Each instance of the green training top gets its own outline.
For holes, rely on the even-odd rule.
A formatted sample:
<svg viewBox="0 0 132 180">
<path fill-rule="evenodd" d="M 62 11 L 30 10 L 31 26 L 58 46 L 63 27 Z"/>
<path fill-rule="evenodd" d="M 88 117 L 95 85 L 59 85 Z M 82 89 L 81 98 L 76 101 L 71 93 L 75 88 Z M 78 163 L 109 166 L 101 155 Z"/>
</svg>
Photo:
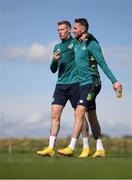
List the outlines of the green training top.
<svg viewBox="0 0 132 180">
<path fill-rule="evenodd" d="M 65 40 L 64 40 L 60 43 L 54 46 L 54 52 L 59 51 L 60 53 L 60 58 L 57 62 L 53 59 L 50 66 L 51 71 L 54 73 L 58 70 L 58 75 L 57 84 L 69 84 L 78 83 L 79 81 L 78 75 L 75 63 L 75 59 L 74 46 L 74 40 L 71 36 L 69 39 Z"/>
<path fill-rule="evenodd" d="M 80 86 L 93 83 L 93 75 L 95 75 L 99 77 L 99 74 L 97 66 L 95 66 L 95 70 L 90 67 L 90 60 L 89 62 L 90 57 L 93 57 L 99 65 L 103 71 L 111 81 L 113 83 L 117 82 L 116 78 L 115 77 L 111 71 L 106 63 L 102 53 L 101 48 L 97 41 L 93 40 L 89 41 L 81 41 L 77 43 L 76 44 L 74 48 L 75 50 L 75 59 L 76 67 L 78 72 L 79 78 L 79 82 Z"/>
</svg>

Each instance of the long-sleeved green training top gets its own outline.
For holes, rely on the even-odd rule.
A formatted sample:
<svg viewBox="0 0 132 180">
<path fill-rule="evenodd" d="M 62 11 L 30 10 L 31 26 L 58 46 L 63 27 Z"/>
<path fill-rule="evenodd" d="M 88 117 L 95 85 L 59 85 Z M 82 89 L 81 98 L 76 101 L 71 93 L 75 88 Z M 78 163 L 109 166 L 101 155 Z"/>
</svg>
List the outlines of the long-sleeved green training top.
<svg viewBox="0 0 132 180">
<path fill-rule="evenodd" d="M 113 84 L 118 81 L 117 80 L 111 71 L 106 63 L 102 53 L 101 48 L 99 44 L 99 43 L 94 40 L 89 41 L 91 42 L 85 41 L 78 41 L 78 43 L 76 43 L 74 47 L 75 53 L 75 59 L 76 67 L 78 72 L 79 78 L 79 82 L 80 86 L 93 83 L 93 74 L 94 76 L 95 72 L 90 66 L 90 62 L 89 60 L 90 56 L 94 56 L 93 57 L 96 61 L 99 66 L 100 66 L 103 71 L 111 81 Z M 96 71 L 97 72 L 98 72 L 97 68 Z"/>
<path fill-rule="evenodd" d="M 60 43 L 54 46 L 54 52 L 59 51 L 60 53 L 60 58 L 57 62 L 53 59 L 50 66 L 51 71 L 54 73 L 57 71 L 58 71 L 58 75 L 57 84 L 69 84 L 78 83 L 79 81 L 78 75 L 75 63 L 75 59 L 74 46 L 74 40 L 71 36 L 69 39 L 65 40 L 64 40 Z"/>
</svg>

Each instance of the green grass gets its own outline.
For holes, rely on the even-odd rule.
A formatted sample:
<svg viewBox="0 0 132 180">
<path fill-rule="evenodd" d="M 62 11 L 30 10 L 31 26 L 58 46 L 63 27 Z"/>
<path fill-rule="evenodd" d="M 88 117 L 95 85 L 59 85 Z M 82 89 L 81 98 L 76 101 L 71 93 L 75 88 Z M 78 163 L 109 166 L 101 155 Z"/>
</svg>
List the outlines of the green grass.
<svg viewBox="0 0 132 180">
<path fill-rule="evenodd" d="M 114 139 L 105 137 L 103 141 L 107 155 L 107 158 L 102 158 L 94 159 L 91 157 L 84 159 L 80 159 L 77 157 L 70 157 L 72 158 L 58 156 L 54 158 L 48 158 L 40 157 L 36 155 L 36 151 L 48 145 L 48 139 L 28 139 L 30 138 L 15 139 L 11 138 L 7 139 L 0 139 L 0 178 L 3 179 L 132 179 L 132 137 L 120 138 L 116 138 Z M 70 139 L 68 138 L 66 139 L 58 139 L 56 148 L 59 149 L 65 147 L 69 143 Z M 95 151 L 95 141 L 90 137 L 90 148 L 93 154 Z M 76 151 L 75 151 L 78 156 L 81 151 L 82 145 L 82 141 L 80 140 L 77 145 Z M 10 156 L 9 153 L 13 153 Z"/>
<path fill-rule="evenodd" d="M 77 157 L 62 157 L 58 156 L 54 158 L 42 157 L 37 156 L 34 151 L 34 153 L 15 153 L 11 155 L 6 155 L 8 154 L 2 153 L 0 155 L 0 178 L 4 179 L 4 178 L 8 179 L 12 178 L 13 179 L 25 179 L 40 179 L 38 178 L 47 179 L 66 179 L 70 178 L 79 179 L 130 179 L 132 178 L 132 156 L 109 156 L 105 158 L 102 158 L 94 159 L 90 157 L 86 159 L 80 159 Z"/>
</svg>

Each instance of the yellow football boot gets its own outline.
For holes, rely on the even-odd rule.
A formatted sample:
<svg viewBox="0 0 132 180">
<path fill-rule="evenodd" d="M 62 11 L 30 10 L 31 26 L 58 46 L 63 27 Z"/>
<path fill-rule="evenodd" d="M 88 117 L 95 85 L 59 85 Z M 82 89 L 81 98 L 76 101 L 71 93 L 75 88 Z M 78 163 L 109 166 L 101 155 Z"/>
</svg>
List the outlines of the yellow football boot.
<svg viewBox="0 0 132 180">
<path fill-rule="evenodd" d="M 104 150 L 96 150 L 96 151 L 92 157 L 94 158 L 99 157 L 105 157 L 106 155 L 104 154 L 106 154 Z"/>
<path fill-rule="evenodd" d="M 85 158 L 91 155 L 90 149 L 87 147 L 83 148 L 83 149 L 81 153 L 78 157 L 83 158 Z"/>
<path fill-rule="evenodd" d="M 65 149 L 58 150 L 58 152 L 60 155 L 69 156 L 73 156 L 74 154 L 74 150 L 68 146 L 69 147 L 63 148 Z"/>
<path fill-rule="evenodd" d="M 51 147 L 47 147 L 39 151 L 37 151 L 37 154 L 41 156 L 47 156 L 54 157 L 55 155 L 55 150 Z"/>
</svg>

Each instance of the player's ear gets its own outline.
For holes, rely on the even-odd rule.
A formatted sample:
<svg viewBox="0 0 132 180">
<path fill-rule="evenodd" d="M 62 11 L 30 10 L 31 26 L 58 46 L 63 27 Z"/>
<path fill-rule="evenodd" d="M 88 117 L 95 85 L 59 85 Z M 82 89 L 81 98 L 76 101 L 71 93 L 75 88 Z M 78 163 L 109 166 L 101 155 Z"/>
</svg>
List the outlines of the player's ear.
<svg viewBox="0 0 132 180">
<path fill-rule="evenodd" d="M 86 29 L 83 25 L 82 27 L 82 31 L 83 33 L 86 32 Z"/>
<path fill-rule="evenodd" d="M 68 28 L 68 32 L 71 33 L 71 28 Z"/>
</svg>

